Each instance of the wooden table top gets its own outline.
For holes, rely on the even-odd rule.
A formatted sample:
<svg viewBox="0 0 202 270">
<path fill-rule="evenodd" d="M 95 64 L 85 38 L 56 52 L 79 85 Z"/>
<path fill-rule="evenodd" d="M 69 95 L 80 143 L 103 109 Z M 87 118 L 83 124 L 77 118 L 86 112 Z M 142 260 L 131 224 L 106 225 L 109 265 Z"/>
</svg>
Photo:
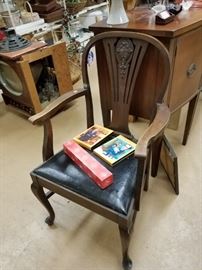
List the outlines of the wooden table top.
<svg viewBox="0 0 202 270">
<path fill-rule="evenodd" d="M 131 31 L 137 30 L 136 31 L 149 34 L 153 36 L 160 37 L 167 37 L 172 38 L 181 35 L 198 27 L 202 26 L 202 8 L 191 8 L 187 11 L 182 11 L 177 15 L 175 17 L 173 21 L 165 25 L 155 25 L 155 16 L 153 11 L 144 6 L 145 7 L 137 7 L 131 11 L 127 12 L 129 19 L 129 23 L 124 24 L 120 25 L 108 25 L 105 20 L 96 23 L 89 27 L 92 32 L 97 31 L 102 32 L 105 30 L 124 30 L 128 31 L 133 30 Z"/>
<path fill-rule="evenodd" d="M 25 54 L 41 48 L 47 45 L 46 43 L 42 42 L 35 41 L 31 43 L 30 46 L 28 46 L 24 48 L 14 51 L 8 52 L 0 52 L 0 57 L 5 58 L 12 60 L 20 59 L 21 56 Z"/>
</svg>

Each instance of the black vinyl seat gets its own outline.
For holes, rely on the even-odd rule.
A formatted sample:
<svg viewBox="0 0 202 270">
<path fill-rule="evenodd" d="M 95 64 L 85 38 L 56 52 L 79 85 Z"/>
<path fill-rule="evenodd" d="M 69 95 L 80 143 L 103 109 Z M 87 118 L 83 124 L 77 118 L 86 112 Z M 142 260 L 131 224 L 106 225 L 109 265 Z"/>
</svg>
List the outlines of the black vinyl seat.
<svg viewBox="0 0 202 270">
<path fill-rule="evenodd" d="M 88 197 L 88 199 L 92 200 L 109 208 L 121 214 L 127 215 L 130 203 L 134 196 L 133 192 L 136 181 L 137 165 L 137 159 L 133 156 L 127 158 L 119 163 L 113 167 L 109 166 L 103 161 L 97 157 L 92 153 L 90 154 L 109 170 L 113 173 L 113 182 L 110 186 L 103 190 L 84 172 L 62 151 L 61 151 L 55 155 L 47 161 L 33 171 L 31 174 L 36 177 L 42 177 L 51 181 L 81 195 Z"/>
</svg>

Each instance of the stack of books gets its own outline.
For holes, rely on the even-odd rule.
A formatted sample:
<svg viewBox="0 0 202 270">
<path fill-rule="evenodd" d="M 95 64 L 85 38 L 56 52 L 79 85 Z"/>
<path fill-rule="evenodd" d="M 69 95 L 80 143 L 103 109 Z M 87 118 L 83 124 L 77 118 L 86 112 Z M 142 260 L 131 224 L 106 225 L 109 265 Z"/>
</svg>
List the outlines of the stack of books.
<svg viewBox="0 0 202 270">
<path fill-rule="evenodd" d="M 113 130 L 104 127 L 99 125 L 94 125 L 76 136 L 71 140 L 67 142 L 63 145 L 65 153 L 76 163 L 78 164 L 80 168 L 86 172 L 101 188 L 105 188 L 111 184 L 113 178 L 108 169 L 103 170 L 103 166 L 87 152 L 84 148 L 85 148 L 91 151 L 107 163 L 112 166 L 116 165 L 117 163 L 126 158 L 134 153 L 136 145 L 135 143 L 121 135 L 112 137 Z"/>
</svg>

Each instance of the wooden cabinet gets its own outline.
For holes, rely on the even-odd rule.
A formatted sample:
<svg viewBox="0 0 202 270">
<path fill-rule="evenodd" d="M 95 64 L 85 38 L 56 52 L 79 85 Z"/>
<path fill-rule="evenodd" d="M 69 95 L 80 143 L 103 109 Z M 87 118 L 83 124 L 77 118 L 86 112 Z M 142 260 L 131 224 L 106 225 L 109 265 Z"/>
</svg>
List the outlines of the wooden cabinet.
<svg viewBox="0 0 202 270">
<path fill-rule="evenodd" d="M 170 108 L 172 113 L 179 109 L 188 102 L 190 102 L 184 136 L 183 144 L 186 144 L 187 137 L 190 129 L 197 102 L 197 98 L 199 95 L 199 86 L 202 74 L 202 9 L 192 8 L 188 11 L 183 11 L 176 16 L 173 22 L 166 25 L 155 25 L 155 18 L 153 13 L 146 7 L 138 7 L 128 13 L 129 19 L 129 23 L 120 25 L 107 25 L 106 21 L 99 22 L 91 26 L 90 29 L 95 35 L 105 31 L 135 31 L 151 35 L 159 39 L 169 50 L 172 68 L 170 84 L 167 91 L 166 100 Z M 144 67 L 138 79 L 139 87 L 141 87 L 143 92 L 146 87 L 150 87 L 151 91 L 155 91 L 155 88 L 158 87 L 158 76 L 160 76 L 163 71 L 157 69 L 158 65 L 157 64 L 160 60 L 159 55 L 151 51 L 144 63 Z M 101 87 L 109 88 L 109 83 L 102 53 L 103 49 L 101 45 L 97 50 L 97 61 L 100 62 L 98 73 L 100 86 Z M 144 80 L 144 76 L 150 76 L 151 80 L 151 85 L 145 85 Z M 130 111 L 136 115 L 132 108 Z"/>
<path fill-rule="evenodd" d="M 202 27 L 201 27 L 189 32 L 177 38 L 176 45 L 176 55 L 174 61 L 174 68 L 171 86 L 170 92 L 170 96 L 168 98 L 168 102 L 170 106 L 171 111 L 173 111 L 180 107 L 188 101 L 195 95 L 199 88 L 199 84 L 202 72 Z"/>
<path fill-rule="evenodd" d="M 40 101 L 39 92 L 36 86 L 36 77 L 39 77 L 41 65 L 40 64 L 41 60 L 46 59 L 50 59 L 53 67 L 55 76 L 57 81 L 58 95 L 61 95 L 68 91 L 72 90 L 72 83 L 70 75 L 66 47 L 65 43 L 58 43 L 51 46 L 47 46 L 40 48 L 36 49 L 38 43 L 40 46 L 40 42 L 35 42 L 29 47 L 14 52 L 6 53 L 0 53 L 0 74 L 2 71 L 3 76 L 0 76 L 0 88 L 2 88 L 3 92 L 2 96 L 6 104 L 11 106 L 23 113 L 31 115 L 39 112 L 43 109 L 44 105 Z M 35 50 L 33 51 L 29 51 L 32 46 Z M 7 77 L 3 79 L 4 75 Z"/>
</svg>

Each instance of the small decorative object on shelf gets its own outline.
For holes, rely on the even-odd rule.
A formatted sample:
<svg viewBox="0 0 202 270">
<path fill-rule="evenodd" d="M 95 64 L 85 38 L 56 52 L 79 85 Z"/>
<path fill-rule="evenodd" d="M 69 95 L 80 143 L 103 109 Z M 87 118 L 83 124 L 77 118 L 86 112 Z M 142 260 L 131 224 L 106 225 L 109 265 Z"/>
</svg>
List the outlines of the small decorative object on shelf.
<svg viewBox="0 0 202 270">
<path fill-rule="evenodd" d="M 25 10 L 21 11 L 21 18 L 23 23 L 27 23 L 39 20 L 40 18 L 38 13 L 37 12 L 33 12 L 32 7 L 29 2 L 30 1 L 26 1 L 25 3 L 24 1 L 24 9 Z"/>
<path fill-rule="evenodd" d="M 38 13 L 40 17 L 41 18 L 42 18 L 48 23 L 63 19 L 64 14 L 64 10 L 61 5 L 56 2 L 56 0 L 52 0 L 46 3 L 36 3 L 32 4 L 32 10 Z"/>
<path fill-rule="evenodd" d="M 5 27 L 6 26 L 4 21 L 1 15 L 0 16 L 0 29 Z"/>
<path fill-rule="evenodd" d="M 163 11 L 158 13 L 155 18 L 155 23 L 157 24 L 164 25 L 168 23 L 173 21 L 174 19 L 174 14 L 170 13 L 166 10 Z"/>
<path fill-rule="evenodd" d="M 20 11 L 18 10 L 14 10 L 16 11 L 10 11 L 10 13 L 7 11 L 6 11 L 1 14 L 7 28 L 13 27 L 19 25 L 23 24 L 22 23 L 20 16 Z"/>
<path fill-rule="evenodd" d="M 129 21 L 126 13 L 124 8 L 123 1 L 124 0 L 111 0 L 111 5 L 109 15 L 107 22 L 107 24 L 111 24 L 114 25 L 127 23 Z"/>
<path fill-rule="evenodd" d="M 31 45 L 31 42 L 24 38 L 19 35 L 16 34 L 15 30 L 11 29 L 6 31 L 5 30 L 6 37 L 0 43 L 0 52 L 7 52 L 16 51 L 23 48 L 27 47 L 27 46 Z"/>
<path fill-rule="evenodd" d="M 6 36 L 5 31 L 1 30 L 0 31 L 0 42 L 6 39 Z"/>
<path fill-rule="evenodd" d="M 72 15 L 77 13 L 82 10 L 85 6 L 87 2 L 87 0 L 66 0 L 66 8 L 69 14 Z"/>
<path fill-rule="evenodd" d="M 21 25 L 22 23 L 20 16 L 20 10 L 19 10 L 14 2 L 15 1 L 6 0 L 8 1 L 2 0 L 0 0 L 0 16 L 2 17 L 5 24 L 5 27 L 9 28 L 10 27 L 14 27 L 18 25 Z"/>
</svg>

